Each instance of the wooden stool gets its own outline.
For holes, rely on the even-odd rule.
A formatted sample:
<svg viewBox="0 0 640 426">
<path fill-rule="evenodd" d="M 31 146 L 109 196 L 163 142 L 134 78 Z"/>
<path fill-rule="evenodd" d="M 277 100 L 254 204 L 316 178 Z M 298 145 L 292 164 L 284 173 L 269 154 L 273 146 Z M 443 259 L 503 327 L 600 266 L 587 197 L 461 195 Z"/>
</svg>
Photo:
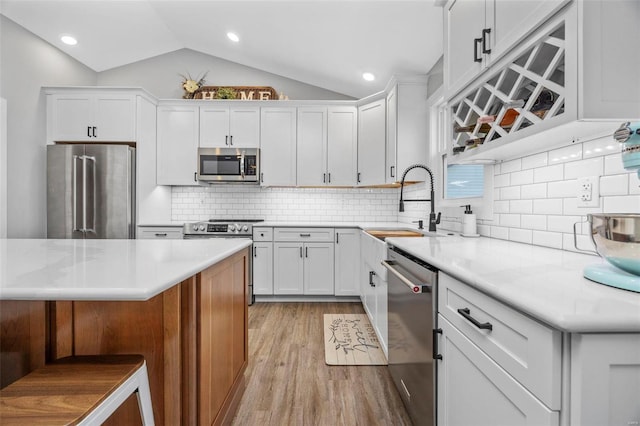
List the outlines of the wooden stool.
<svg viewBox="0 0 640 426">
<path fill-rule="evenodd" d="M 33 372 L 0 390 L 0 424 L 4 426 L 17 425 L 100 425 L 134 392 L 136 391 L 142 419 L 144 425 L 154 425 L 152 406 L 145 359 L 140 355 L 100 355 L 98 356 L 76 356 L 59 359 Z"/>
</svg>

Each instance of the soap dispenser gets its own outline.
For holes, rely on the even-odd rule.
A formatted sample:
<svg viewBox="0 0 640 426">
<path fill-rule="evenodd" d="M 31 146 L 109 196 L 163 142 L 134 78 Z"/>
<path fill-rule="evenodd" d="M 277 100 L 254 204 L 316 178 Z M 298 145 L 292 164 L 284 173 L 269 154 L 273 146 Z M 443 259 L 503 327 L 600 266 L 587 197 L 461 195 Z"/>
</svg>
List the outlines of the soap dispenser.
<svg viewBox="0 0 640 426">
<path fill-rule="evenodd" d="M 479 234 L 477 234 L 476 223 L 476 216 L 471 209 L 471 205 L 467 204 L 467 205 L 460 206 L 465 208 L 463 219 L 462 233 L 461 235 L 465 237 L 479 237 Z"/>
</svg>

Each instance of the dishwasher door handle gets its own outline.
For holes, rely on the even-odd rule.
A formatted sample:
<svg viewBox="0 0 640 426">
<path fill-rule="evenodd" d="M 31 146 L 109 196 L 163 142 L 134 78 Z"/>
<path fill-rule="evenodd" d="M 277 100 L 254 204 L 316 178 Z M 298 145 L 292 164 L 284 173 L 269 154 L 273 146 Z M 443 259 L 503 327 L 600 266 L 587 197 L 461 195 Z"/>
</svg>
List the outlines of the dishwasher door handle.
<svg viewBox="0 0 640 426">
<path fill-rule="evenodd" d="M 431 292 L 431 285 L 422 283 L 415 283 L 413 282 L 403 275 L 394 267 L 395 263 L 394 261 L 383 260 L 381 263 L 384 267 L 402 282 L 410 288 L 413 293 L 426 293 Z"/>
</svg>

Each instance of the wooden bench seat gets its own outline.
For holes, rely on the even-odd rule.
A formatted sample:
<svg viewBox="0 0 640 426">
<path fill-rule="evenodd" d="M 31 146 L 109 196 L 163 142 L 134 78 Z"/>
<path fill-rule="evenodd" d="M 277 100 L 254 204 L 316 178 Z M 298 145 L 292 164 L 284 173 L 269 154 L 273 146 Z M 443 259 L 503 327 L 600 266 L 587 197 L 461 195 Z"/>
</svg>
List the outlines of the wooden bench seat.
<svg viewBox="0 0 640 426">
<path fill-rule="evenodd" d="M 97 355 L 95 356 L 76 356 L 59 359 L 36 370 L 0 390 L 0 425 L 6 426 L 13 425 L 64 425 L 101 424 L 136 390 L 144 425 L 154 425 L 145 359 L 140 355 Z"/>
</svg>

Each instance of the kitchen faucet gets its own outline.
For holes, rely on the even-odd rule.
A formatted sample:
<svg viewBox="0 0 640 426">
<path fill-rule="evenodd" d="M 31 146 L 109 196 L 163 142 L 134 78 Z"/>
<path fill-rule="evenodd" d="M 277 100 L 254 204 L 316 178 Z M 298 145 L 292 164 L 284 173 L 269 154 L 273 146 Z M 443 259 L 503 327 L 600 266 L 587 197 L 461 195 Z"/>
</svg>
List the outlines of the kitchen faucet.
<svg viewBox="0 0 640 426">
<path fill-rule="evenodd" d="M 440 223 L 441 213 L 439 212 L 436 218 L 435 209 L 435 203 L 434 182 L 433 175 L 430 169 L 424 165 L 420 164 L 415 164 L 408 167 L 404 172 L 401 179 L 399 208 L 399 212 L 404 212 L 404 202 L 423 202 L 430 201 L 429 225 L 428 232 L 436 232 L 436 225 Z M 414 168 L 422 168 L 430 175 L 430 199 L 417 199 L 403 200 L 403 190 L 406 174 Z"/>
</svg>

